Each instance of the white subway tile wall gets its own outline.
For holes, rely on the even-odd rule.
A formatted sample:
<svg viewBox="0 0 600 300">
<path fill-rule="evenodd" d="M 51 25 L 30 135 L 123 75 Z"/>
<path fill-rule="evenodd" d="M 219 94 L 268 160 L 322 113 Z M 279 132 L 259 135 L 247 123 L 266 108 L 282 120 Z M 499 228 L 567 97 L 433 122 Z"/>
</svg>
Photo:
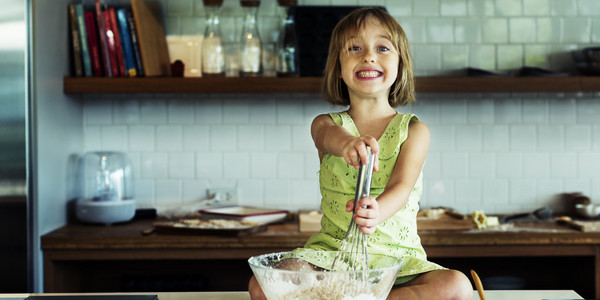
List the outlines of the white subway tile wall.
<svg viewBox="0 0 600 300">
<path fill-rule="evenodd" d="M 136 179 L 136 193 L 139 207 L 182 204 L 205 198 L 207 188 L 236 187 L 240 204 L 281 208 L 293 210 L 318 208 L 320 199 L 318 184 L 319 161 L 310 136 L 310 123 L 317 114 L 346 109 L 325 104 L 318 94 L 166 94 L 114 95 L 84 95 L 84 150 L 123 150 L 132 157 Z M 540 93 L 434 94 L 419 93 L 415 104 L 397 110 L 415 113 L 430 127 L 432 142 L 424 171 L 423 207 L 446 206 L 467 213 L 481 209 L 489 213 L 504 213 L 534 209 L 543 205 L 556 205 L 560 193 L 582 192 L 597 202 L 600 198 L 600 103 L 598 93 Z M 600 0 L 349 0 L 300 0 L 299 5 L 384 5 L 404 28 L 411 43 L 415 60 L 415 75 L 422 76 L 462 73 L 464 68 L 473 67 L 498 72 L 514 72 L 523 66 L 540 67 L 559 72 L 574 72 L 569 50 L 600 43 Z M 202 0 L 163 0 L 167 34 L 172 37 L 203 34 L 204 12 Z M 233 48 L 241 26 L 239 0 L 225 0 L 222 15 L 222 27 L 226 47 Z M 275 0 L 262 0 L 259 14 L 261 34 L 267 44 L 276 41 L 279 11 Z M 230 57 L 229 69 L 236 68 L 235 59 Z"/>
</svg>

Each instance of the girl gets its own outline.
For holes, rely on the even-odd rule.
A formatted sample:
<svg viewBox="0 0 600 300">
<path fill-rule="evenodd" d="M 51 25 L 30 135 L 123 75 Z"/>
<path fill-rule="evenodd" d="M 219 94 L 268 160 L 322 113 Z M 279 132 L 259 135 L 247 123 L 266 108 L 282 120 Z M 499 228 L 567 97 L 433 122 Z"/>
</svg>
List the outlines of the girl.
<svg viewBox="0 0 600 300">
<path fill-rule="evenodd" d="M 470 282 L 462 272 L 447 269 L 428 261 L 417 234 L 416 217 L 419 208 L 418 203 L 422 190 L 422 170 L 429 147 L 429 128 L 413 114 L 398 113 L 394 108 L 414 102 L 414 88 L 409 47 L 404 31 L 394 18 L 382 9 L 374 8 L 362 8 L 356 10 L 341 20 L 333 30 L 325 72 L 323 98 L 331 104 L 349 106 L 348 111 L 320 115 L 315 118 L 311 126 L 311 132 L 321 162 L 320 177 L 323 216 L 321 231 L 310 238 L 303 249 L 334 251 L 338 249 L 349 225 L 352 211 L 356 211 L 355 220 L 361 231 L 368 235 L 368 252 L 399 257 L 403 259 L 403 266 L 388 299 L 471 299 L 473 292 Z M 364 197 L 358 203 L 357 208 L 353 206 L 357 170 L 361 161 L 367 161 L 367 146 L 371 147 L 375 160 L 370 197 Z M 249 289 L 252 299 L 264 299 L 256 278 L 251 278 Z M 297 263 L 285 263 L 284 268 L 299 269 L 307 266 Z M 328 267 L 308 258 L 312 267 Z"/>
</svg>

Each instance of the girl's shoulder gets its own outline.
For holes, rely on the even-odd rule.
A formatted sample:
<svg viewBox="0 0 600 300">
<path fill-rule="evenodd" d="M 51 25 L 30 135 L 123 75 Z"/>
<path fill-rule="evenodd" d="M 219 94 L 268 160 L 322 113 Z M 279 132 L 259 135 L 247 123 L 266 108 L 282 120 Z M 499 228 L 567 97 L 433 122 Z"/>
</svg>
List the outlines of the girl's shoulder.
<svg viewBox="0 0 600 300">
<path fill-rule="evenodd" d="M 396 125 L 393 127 L 398 127 L 403 129 L 406 130 L 414 123 L 422 123 L 420 119 L 416 114 L 410 113 L 404 113 L 398 112 L 398 113 L 392 121 Z"/>
<path fill-rule="evenodd" d="M 390 123 L 384 134 L 379 140 L 381 152 L 379 157 L 382 159 L 388 159 L 397 155 L 401 146 L 406 140 L 408 137 L 409 129 L 412 133 L 414 127 L 422 128 L 422 126 L 426 126 L 415 114 L 409 113 L 401 113 L 399 112 Z"/>
<path fill-rule="evenodd" d="M 332 112 L 328 113 L 328 114 L 334 122 L 335 123 L 338 125 L 343 125 L 344 123 L 348 124 L 352 119 L 348 113 L 347 111 L 342 111 L 340 112 Z"/>
</svg>

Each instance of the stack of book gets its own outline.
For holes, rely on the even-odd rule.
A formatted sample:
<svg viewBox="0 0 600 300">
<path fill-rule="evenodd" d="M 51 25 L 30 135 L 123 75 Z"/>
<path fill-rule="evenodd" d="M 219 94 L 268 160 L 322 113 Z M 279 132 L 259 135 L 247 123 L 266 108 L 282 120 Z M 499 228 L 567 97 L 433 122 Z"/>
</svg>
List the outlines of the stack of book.
<svg viewBox="0 0 600 300">
<path fill-rule="evenodd" d="M 78 77 L 126 77 L 169 76 L 169 59 L 166 41 L 160 17 L 160 8 L 152 3 L 146 3 L 142 0 L 131 0 L 131 7 L 109 7 L 102 4 L 100 0 L 94 0 L 94 7 L 86 7 L 81 3 L 68 4 L 68 9 L 72 48 L 73 76 Z"/>
</svg>

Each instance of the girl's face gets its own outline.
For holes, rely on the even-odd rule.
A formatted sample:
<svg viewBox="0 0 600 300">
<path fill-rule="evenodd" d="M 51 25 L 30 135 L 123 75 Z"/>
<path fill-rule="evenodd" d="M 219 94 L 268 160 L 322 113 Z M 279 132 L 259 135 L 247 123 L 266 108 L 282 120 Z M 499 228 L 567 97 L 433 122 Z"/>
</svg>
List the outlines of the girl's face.
<svg viewBox="0 0 600 300">
<path fill-rule="evenodd" d="M 368 19 L 361 31 L 353 34 L 347 44 L 347 49 L 343 49 L 340 53 L 341 77 L 347 86 L 350 97 L 381 97 L 387 101 L 390 89 L 398 76 L 399 54 L 386 31 L 382 27 L 376 19 Z"/>
</svg>

